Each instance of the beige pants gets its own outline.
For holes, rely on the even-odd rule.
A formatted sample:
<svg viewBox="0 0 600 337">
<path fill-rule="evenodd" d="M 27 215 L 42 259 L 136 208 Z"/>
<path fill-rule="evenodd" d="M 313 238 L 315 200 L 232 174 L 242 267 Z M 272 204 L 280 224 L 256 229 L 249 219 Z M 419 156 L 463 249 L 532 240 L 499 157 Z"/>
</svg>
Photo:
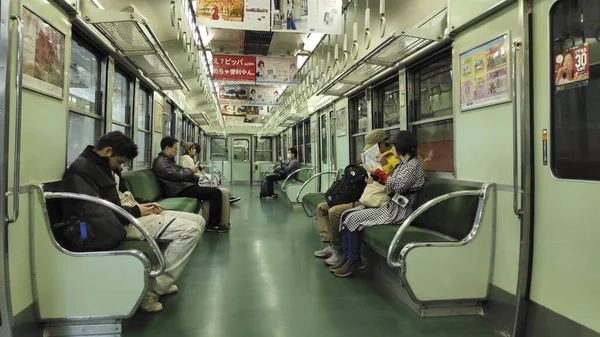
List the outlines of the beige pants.
<svg viewBox="0 0 600 337">
<path fill-rule="evenodd" d="M 163 253 L 166 266 L 165 271 L 162 275 L 152 279 L 146 296 L 158 298 L 158 296 L 164 294 L 180 275 L 186 264 L 199 239 L 204 231 L 206 222 L 200 215 L 186 212 L 170 211 L 165 211 L 158 215 L 149 215 L 137 219 L 140 223 L 156 241 L 168 241 L 168 245 Z M 143 235 L 131 224 L 126 227 L 128 240 L 144 240 Z"/>
<path fill-rule="evenodd" d="M 221 224 L 229 228 L 230 220 L 230 193 L 228 189 L 223 187 L 217 187 L 222 193 L 222 207 Z M 202 215 L 204 219 L 208 219 L 210 203 L 209 201 L 204 201 L 202 208 Z"/>
<path fill-rule="evenodd" d="M 346 211 L 361 204 L 357 202 L 329 207 L 325 201 L 317 206 L 317 222 L 319 235 L 326 241 L 329 242 L 331 247 L 337 251 L 342 252 L 342 241 L 339 229 L 341 215 Z"/>
</svg>

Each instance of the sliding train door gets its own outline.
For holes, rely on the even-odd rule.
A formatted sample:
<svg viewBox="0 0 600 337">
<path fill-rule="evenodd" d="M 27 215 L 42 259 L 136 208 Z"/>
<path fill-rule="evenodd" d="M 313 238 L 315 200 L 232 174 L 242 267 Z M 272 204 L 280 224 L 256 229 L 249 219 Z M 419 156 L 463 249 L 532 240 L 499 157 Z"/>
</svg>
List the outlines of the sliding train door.
<svg viewBox="0 0 600 337">
<path fill-rule="evenodd" d="M 251 183 L 252 179 L 252 156 L 251 137 L 246 135 L 230 135 L 231 155 L 231 183 Z"/>
<path fill-rule="evenodd" d="M 598 286 L 600 282 L 600 225 L 600 112 L 600 0 L 537 0 L 533 6 L 531 50 L 533 57 L 533 108 L 534 128 L 533 133 L 534 191 L 534 233 L 530 305 L 530 314 L 527 320 L 528 331 L 546 329 L 568 331 L 581 336 L 600 332 L 600 293 Z"/>
</svg>

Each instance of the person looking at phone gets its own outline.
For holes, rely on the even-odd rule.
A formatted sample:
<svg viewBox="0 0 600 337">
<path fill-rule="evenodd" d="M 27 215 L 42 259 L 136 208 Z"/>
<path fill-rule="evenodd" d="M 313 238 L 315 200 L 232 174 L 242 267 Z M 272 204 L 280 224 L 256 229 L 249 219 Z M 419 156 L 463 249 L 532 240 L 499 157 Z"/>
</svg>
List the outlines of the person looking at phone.
<svg viewBox="0 0 600 337">
<path fill-rule="evenodd" d="M 142 312 L 160 312 L 163 308 L 158 296 L 174 294 L 179 290 L 174 283 L 181 273 L 204 230 L 205 221 L 200 215 L 186 212 L 165 211 L 163 206 L 135 198 L 126 188 L 121 175 L 121 164 L 138 156 L 137 145 L 127 136 L 119 131 L 106 133 L 94 146 L 88 146 L 76 160 L 65 171 L 62 182 L 63 189 L 67 192 L 85 194 L 100 198 L 121 207 L 136 218 L 144 229 L 155 239 L 169 243 L 163 253 L 165 258 L 166 268 L 163 274 L 151 280 L 148 290 L 139 307 Z M 64 216 L 82 216 L 90 222 L 107 226 L 107 222 L 111 220 L 110 213 L 98 213 L 98 206 L 87 202 L 63 203 Z M 142 233 L 125 218 L 114 213 L 126 232 L 126 240 L 144 240 Z M 95 228 L 99 233 L 103 228 Z M 101 214 L 101 218 L 95 218 Z"/>
</svg>

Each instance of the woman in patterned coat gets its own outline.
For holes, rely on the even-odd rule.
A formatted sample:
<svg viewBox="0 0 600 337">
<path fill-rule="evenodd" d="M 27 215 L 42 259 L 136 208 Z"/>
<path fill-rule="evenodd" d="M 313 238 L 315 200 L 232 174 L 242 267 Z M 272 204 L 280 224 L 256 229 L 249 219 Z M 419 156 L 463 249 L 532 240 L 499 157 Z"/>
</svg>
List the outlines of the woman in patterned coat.
<svg viewBox="0 0 600 337">
<path fill-rule="evenodd" d="M 425 180 L 423 168 L 417 157 L 417 145 L 415 137 L 409 131 L 401 131 L 395 138 L 393 150 L 394 155 L 400 162 L 390 177 L 380 170 L 373 170 L 372 175 L 377 176 L 379 181 L 385 185 L 390 196 L 390 200 L 386 206 L 378 208 L 367 208 L 360 206 L 350 209 L 342 214 L 340 226 L 343 242 L 344 259 L 335 266 L 330 268 L 337 277 L 347 277 L 359 269 L 364 269 L 360 255 L 360 248 L 361 240 L 359 232 L 367 227 L 390 224 L 397 224 L 403 222 L 413 211 L 418 191 L 423 187 Z M 367 179 L 368 184 L 378 183 L 372 177 Z M 397 202 L 391 199 L 397 194 L 401 196 Z"/>
</svg>

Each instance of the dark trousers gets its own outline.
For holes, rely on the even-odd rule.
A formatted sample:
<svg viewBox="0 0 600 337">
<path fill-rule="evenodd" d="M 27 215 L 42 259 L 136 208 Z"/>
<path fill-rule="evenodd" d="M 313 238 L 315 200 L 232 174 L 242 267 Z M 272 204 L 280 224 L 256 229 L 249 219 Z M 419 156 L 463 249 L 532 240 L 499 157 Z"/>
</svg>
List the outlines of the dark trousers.
<svg viewBox="0 0 600 337">
<path fill-rule="evenodd" d="M 285 180 L 286 177 L 278 174 L 272 174 L 274 175 L 269 175 L 265 177 L 265 179 L 267 183 L 267 192 L 266 196 L 270 196 L 274 195 L 274 190 L 273 186 L 274 182 L 278 181 Z"/>
<path fill-rule="evenodd" d="M 361 238 L 359 230 L 353 232 L 348 230 L 345 226 L 341 231 L 343 240 L 343 254 L 345 259 L 350 262 L 358 262 L 361 258 L 360 250 L 361 248 Z"/>
<path fill-rule="evenodd" d="M 204 187 L 196 185 L 185 189 L 180 192 L 177 196 L 180 197 L 186 197 L 195 198 L 200 201 L 205 200 L 210 202 L 209 219 L 205 219 L 208 227 L 218 227 L 221 223 L 222 204 L 221 202 L 222 196 L 222 192 L 218 188 L 212 187 Z"/>
</svg>

